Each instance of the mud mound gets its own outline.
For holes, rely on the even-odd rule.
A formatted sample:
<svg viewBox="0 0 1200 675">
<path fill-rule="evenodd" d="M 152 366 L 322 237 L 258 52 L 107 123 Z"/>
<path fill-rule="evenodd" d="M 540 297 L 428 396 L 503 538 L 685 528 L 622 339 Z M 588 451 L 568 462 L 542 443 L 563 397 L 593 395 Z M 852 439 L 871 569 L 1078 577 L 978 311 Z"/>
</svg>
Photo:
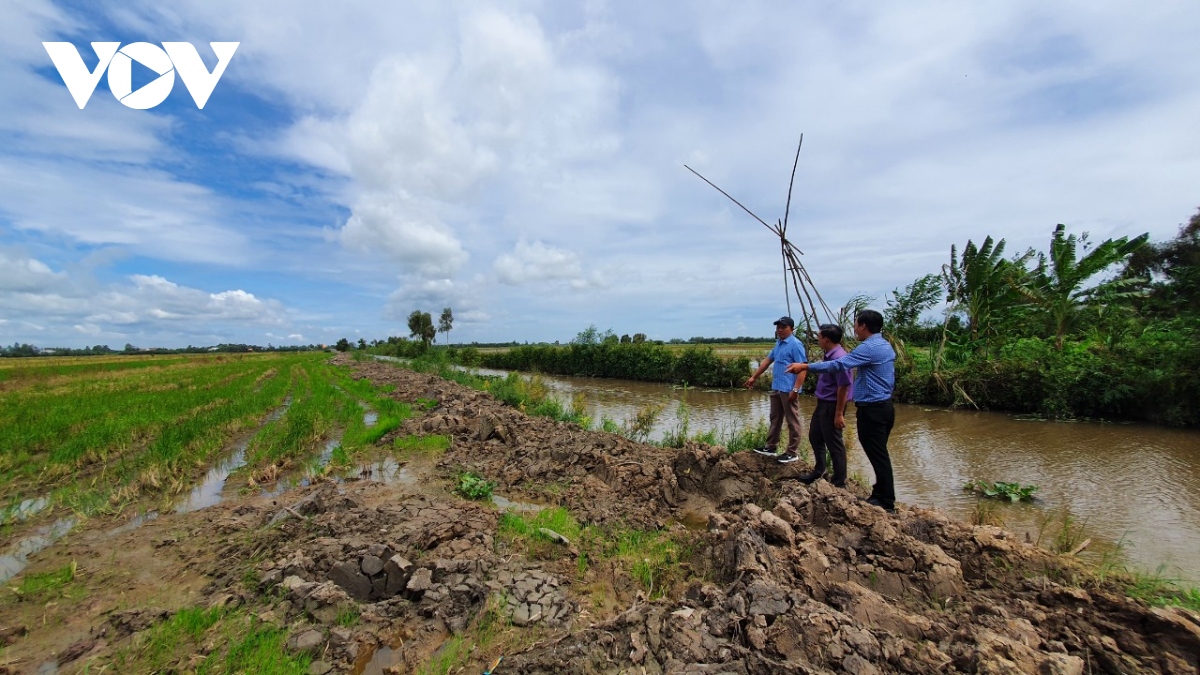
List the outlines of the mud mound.
<svg viewBox="0 0 1200 675">
<path fill-rule="evenodd" d="M 515 672 L 781 672 L 1010 672 L 1077 673 L 1088 671 L 1195 673 L 1200 665 L 1200 618 L 1185 610 L 1149 608 L 1094 580 L 1071 561 L 1025 544 L 1000 528 L 967 526 L 932 510 L 905 508 L 891 515 L 823 482 L 807 487 L 791 479 L 805 469 L 796 465 L 781 466 L 699 444 L 673 451 L 521 414 L 483 394 L 428 376 L 393 371 L 386 374 L 399 395 L 438 400 L 439 406 L 407 424 L 404 433 L 445 433 L 454 439 L 440 466 L 465 467 L 497 481 L 504 490 L 538 494 L 547 481 L 567 487 L 550 498 L 587 522 L 619 521 L 648 527 L 679 519 L 681 505 L 697 497 L 712 505 L 705 552 L 711 581 L 693 583 L 682 596 L 634 607 L 607 621 L 505 660 Z M 366 364 L 358 370 L 374 380 L 381 368 Z"/>
</svg>

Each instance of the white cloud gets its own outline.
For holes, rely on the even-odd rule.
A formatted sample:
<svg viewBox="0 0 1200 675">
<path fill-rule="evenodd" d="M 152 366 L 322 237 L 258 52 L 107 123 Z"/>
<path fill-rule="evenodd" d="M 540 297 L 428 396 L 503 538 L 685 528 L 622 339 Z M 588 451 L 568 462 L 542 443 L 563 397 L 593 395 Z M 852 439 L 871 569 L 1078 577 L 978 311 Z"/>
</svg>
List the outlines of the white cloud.
<svg viewBox="0 0 1200 675">
<path fill-rule="evenodd" d="M 21 321 L 35 333 L 61 331 L 61 340 L 71 333 L 120 339 L 136 335 L 157 337 L 164 334 L 178 336 L 209 335 L 215 330 L 238 330 L 250 326 L 288 326 L 291 322 L 288 310 L 277 300 L 259 298 L 241 289 L 209 292 L 180 285 L 157 275 L 131 275 L 126 283 L 98 284 L 93 280 L 54 270 L 38 260 L 0 249 L 0 266 L 18 273 L 5 276 L 0 299 L 0 309 L 10 318 Z"/>
<path fill-rule="evenodd" d="M 497 257 L 494 263 L 494 268 L 500 282 L 509 285 L 517 285 L 533 282 L 552 280 L 567 280 L 573 283 L 581 281 L 582 265 L 577 254 L 571 251 L 548 246 L 537 240 L 531 242 L 521 239 L 516 244 L 513 253 L 505 253 Z"/>
</svg>

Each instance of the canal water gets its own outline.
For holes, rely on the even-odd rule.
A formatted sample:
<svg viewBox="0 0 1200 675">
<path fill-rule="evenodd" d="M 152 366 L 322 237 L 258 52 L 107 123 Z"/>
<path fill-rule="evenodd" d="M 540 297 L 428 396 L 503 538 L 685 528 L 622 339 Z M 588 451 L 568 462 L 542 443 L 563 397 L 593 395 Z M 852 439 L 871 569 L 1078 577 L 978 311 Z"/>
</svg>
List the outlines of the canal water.
<svg viewBox="0 0 1200 675">
<path fill-rule="evenodd" d="M 899 405 L 890 443 L 898 500 L 913 506 L 934 507 L 968 523 L 976 513 L 980 498 L 962 489 L 971 479 L 1038 485 L 1035 503 L 1010 504 L 996 499 L 987 502 L 1005 527 L 1049 547 L 1066 525 L 1073 541 L 1093 540 L 1080 556 L 1097 564 L 1117 556 L 1127 566 L 1200 586 L 1200 432 L 1138 424 L 1080 423 L 1023 420 L 1003 413 Z M 651 436 L 658 440 L 681 425 L 680 403 L 685 403 L 690 434 L 754 423 L 769 416 L 768 394 L 761 391 L 700 389 L 633 381 L 541 376 L 549 390 L 566 404 L 578 393 L 586 397 L 588 413 L 597 423 L 603 416 L 619 421 L 630 419 L 643 405 L 666 404 Z M 853 404 L 848 405 L 846 434 L 850 472 L 873 482 L 873 475 L 856 437 Z M 806 395 L 800 401 L 805 431 L 816 400 Z M 479 374 L 506 374 L 484 369 Z M 812 456 L 806 438 L 802 446 Z"/>
</svg>

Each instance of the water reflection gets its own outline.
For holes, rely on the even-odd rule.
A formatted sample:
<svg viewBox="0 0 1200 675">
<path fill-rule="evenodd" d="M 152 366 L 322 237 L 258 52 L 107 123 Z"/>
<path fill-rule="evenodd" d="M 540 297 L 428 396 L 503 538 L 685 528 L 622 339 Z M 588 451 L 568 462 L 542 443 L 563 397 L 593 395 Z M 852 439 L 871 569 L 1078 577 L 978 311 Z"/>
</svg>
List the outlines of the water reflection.
<svg viewBox="0 0 1200 675">
<path fill-rule="evenodd" d="M 1065 515 L 1071 517 L 1095 543 L 1085 554 L 1095 560 L 1119 547 L 1128 562 L 1150 572 L 1165 563 L 1164 574 L 1200 584 L 1200 432 L 1133 424 L 1070 423 L 1020 420 L 1006 414 L 899 405 L 891 445 L 898 498 L 908 504 L 938 508 L 960 519 L 970 520 L 979 499 L 961 488 L 968 480 L 1005 481 L 1039 485 L 1035 505 L 996 503 L 996 511 L 1008 529 L 1048 543 Z M 680 401 L 686 404 L 690 433 L 726 429 L 768 418 L 769 402 L 765 391 L 683 389 L 664 384 L 601 379 L 542 376 L 547 388 L 565 404 L 579 392 L 586 396 L 589 415 L 598 422 L 601 418 L 630 419 L 640 407 L 654 402 L 667 404 L 650 437 L 658 440 L 681 425 Z M 873 474 L 857 440 L 852 403 L 846 415 L 850 470 L 870 480 Z M 800 401 L 805 430 L 816 400 L 805 396 Z M 486 374 L 506 374 L 501 371 L 482 371 Z"/>
<path fill-rule="evenodd" d="M 0 583 L 4 583 L 21 572 L 28 564 L 29 557 L 34 555 L 45 549 L 68 533 L 75 525 L 75 518 L 68 518 L 57 521 L 51 525 L 40 528 L 35 534 L 19 541 L 8 550 L 4 555 L 0 555 Z"/>
</svg>

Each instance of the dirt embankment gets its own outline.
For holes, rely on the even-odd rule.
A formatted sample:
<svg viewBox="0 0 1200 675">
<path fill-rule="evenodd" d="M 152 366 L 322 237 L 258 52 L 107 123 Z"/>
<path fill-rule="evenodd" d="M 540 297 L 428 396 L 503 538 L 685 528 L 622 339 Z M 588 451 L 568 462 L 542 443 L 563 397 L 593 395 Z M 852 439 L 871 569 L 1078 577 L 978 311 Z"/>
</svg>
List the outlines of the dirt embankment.
<svg viewBox="0 0 1200 675">
<path fill-rule="evenodd" d="M 463 659 L 480 672 L 503 649 L 502 673 L 858 673 L 1197 673 L 1200 668 L 1200 617 L 1185 610 L 1149 608 L 1090 576 L 1071 561 L 1029 546 L 999 528 L 968 526 L 934 511 L 903 506 L 891 515 L 821 481 L 810 488 L 793 479 L 804 467 L 779 465 L 701 445 L 675 450 L 637 444 L 617 436 L 523 415 L 483 393 L 383 364 L 345 362 L 361 377 L 393 385 L 396 399 L 438 403 L 392 435 L 441 434 L 451 437 L 451 447 L 435 462 L 410 461 L 412 480 L 385 484 L 371 479 L 317 485 L 276 499 L 255 496 L 128 532 L 119 564 L 154 550 L 155 576 L 194 593 L 167 593 L 165 581 L 137 578 L 136 603 L 118 602 L 97 582 L 86 609 L 39 632 L 33 610 L 16 617 L 29 631 L 5 651 L 12 671 L 33 673 L 42 658 L 58 659 L 66 669 L 99 666 L 170 612 L 194 604 L 239 606 L 290 631 L 289 649 L 313 654 L 312 672 L 409 672 L 447 653 L 457 635 L 469 643 L 479 638 L 484 614 L 501 615 L 502 621 L 485 629 L 505 636 Z M 650 601 L 644 588 L 614 568 L 580 566 L 571 545 L 534 557 L 498 542 L 498 511 L 450 495 L 447 482 L 459 470 L 471 470 L 495 481 L 505 497 L 562 505 L 584 524 L 669 532 L 692 552 L 664 596 Z M 84 556 L 101 542 L 84 534 L 57 557 Z M 597 602 L 596 585 L 608 588 Z"/>
</svg>

